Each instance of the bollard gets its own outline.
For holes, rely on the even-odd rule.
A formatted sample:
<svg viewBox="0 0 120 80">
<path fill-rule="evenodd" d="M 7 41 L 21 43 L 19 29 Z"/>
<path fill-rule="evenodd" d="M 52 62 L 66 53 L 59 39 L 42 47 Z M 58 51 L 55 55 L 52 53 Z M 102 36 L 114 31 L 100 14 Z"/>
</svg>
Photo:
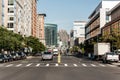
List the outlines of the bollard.
<svg viewBox="0 0 120 80">
<path fill-rule="evenodd" d="M 59 52 L 58 57 L 58 64 L 62 63 L 61 62 L 61 54 Z"/>
</svg>

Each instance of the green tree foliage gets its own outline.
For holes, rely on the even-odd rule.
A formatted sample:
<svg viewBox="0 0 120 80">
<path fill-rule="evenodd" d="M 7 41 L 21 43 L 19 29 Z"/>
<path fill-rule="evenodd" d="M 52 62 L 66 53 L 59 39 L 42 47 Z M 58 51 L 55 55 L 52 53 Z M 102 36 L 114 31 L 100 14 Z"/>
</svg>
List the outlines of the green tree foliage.
<svg viewBox="0 0 120 80">
<path fill-rule="evenodd" d="M 38 41 L 40 40 L 34 37 L 30 36 L 31 37 L 26 37 L 25 39 L 25 43 L 27 47 L 31 47 L 32 48 L 34 53 L 40 52 L 45 50 L 45 46 L 40 42 Z"/>
<path fill-rule="evenodd" d="M 111 43 L 111 46 L 112 50 L 115 49 L 120 49 L 120 31 L 117 29 L 112 29 L 112 31 L 109 35 L 108 33 L 104 34 L 104 36 L 102 36 L 102 38 L 103 42 L 107 42 Z"/>
<path fill-rule="evenodd" d="M 0 27 L 0 50 L 4 49 L 5 50 L 10 51 L 14 51 L 12 50 L 17 51 L 24 48 L 25 47 L 31 47 L 33 50 L 33 52 L 40 52 L 46 49 L 45 48 L 45 47 L 41 42 L 40 43 L 38 39 L 31 36 L 29 37 L 22 37 L 21 35 L 11 32 L 13 31 L 8 31 L 7 29 Z"/>
<path fill-rule="evenodd" d="M 0 49 L 9 50 L 17 50 L 21 48 L 22 46 L 21 42 L 22 42 L 23 39 L 21 35 L 16 34 L 11 31 L 8 31 L 8 30 L 1 27 L 0 28 Z"/>
</svg>

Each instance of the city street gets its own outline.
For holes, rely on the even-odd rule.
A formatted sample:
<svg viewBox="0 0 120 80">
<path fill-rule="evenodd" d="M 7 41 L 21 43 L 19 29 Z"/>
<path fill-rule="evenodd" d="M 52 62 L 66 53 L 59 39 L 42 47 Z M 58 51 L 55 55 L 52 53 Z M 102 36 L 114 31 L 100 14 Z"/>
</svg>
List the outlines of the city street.
<svg viewBox="0 0 120 80">
<path fill-rule="evenodd" d="M 0 63 L 0 80 L 119 80 L 120 78 L 120 68 L 117 66 L 109 64 L 104 64 L 99 62 L 93 61 L 88 60 L 83 58 L 77 58 L 73 56 L 62 56 L 62 62 L 61 64 L 57 64 L 57 56 L 56 58 L 55 56 L 53 61 L 41 61 L 41 57 L 37 56 L 39 57 L 32 57 L 28 59 L 25 60 L 15 61 L 7 63 Z"/>
</svg>

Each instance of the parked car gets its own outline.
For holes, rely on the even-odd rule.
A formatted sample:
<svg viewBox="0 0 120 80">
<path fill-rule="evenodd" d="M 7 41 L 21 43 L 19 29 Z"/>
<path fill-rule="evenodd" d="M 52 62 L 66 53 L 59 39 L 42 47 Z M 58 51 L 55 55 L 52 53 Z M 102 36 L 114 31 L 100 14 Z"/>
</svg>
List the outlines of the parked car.
<svg viewBox="0 0 120 80">
<path fill-rule="evenodd" d="M 120 49 L 116 50 L 114 50 L 114 54 L 115 53 L 119 55 L 119 61 L 120 59 Z"/>
<path fill-rule="evenodd" d="M 26 59 L 26 54 L 23 52 L 18 52 L 18 54 L 20 57 L 20 59 Z"/>
<path fill-rule="evenodd" d="M 104 63 L 113 62 L 118 62 L 119 60 L 119 55 L 113 52 L 108 52 L 104 54 L 103 57 L 103 61 Z"/>
<path fill-rule="evenodd" d="M 6 54 L 7 58 L 8 56 L 8 61 L 13 61 L 13 56 L 10 54 Z"/>
<path fill-rule="evenodd" d="M 44 52 L 42 55 L 42 60 L 53 60 L 53 53 L 51 52 Z"/>
<path fill-rule="evenodd" d="M 4 54 L 0 54 L 0 62 L 8 62 L 8 57 Z"/>
<path fill-rule="evenodd" d="M 20 60 L 22 58 L 18 55 L 19 54 L 15 52 L 10 54 L 13 56 L 13 60 Z"/>
</svg>

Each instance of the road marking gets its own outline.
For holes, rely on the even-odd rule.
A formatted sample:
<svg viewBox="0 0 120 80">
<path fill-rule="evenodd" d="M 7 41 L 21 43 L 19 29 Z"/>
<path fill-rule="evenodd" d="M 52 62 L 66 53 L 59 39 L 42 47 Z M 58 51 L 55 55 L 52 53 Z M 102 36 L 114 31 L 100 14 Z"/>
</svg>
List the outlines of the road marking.
<svg viewBox="0 0 120 80">
<path fill-rule="evenodd" d="M 69 64 L 64 64 L 65 67 L 69 66 L 67 65 Z"/>
<path fill-rule="evenodd" d="M 49 65 L 50 64 L 46 64 L 47 68 Z"/>
<path fill-rule="evenodd" d="M 36 67 L 39 67 L 40 65 L 41 64 L 37 64 Z"/>
<path fill-rule="evenodd" d="M 83 63 L 82 66 L 87 67 L 87 65 Z"/>
<path fill-rule="evenodd" d="M 96 67 L 96 65 L 92 64 L 91 65 L 91 66 Z"/>
<path fill-rule="evenodd" d="M 72 64 L 76 67 L 79 65 L 76 64 Z"/>
<path fill-rule="evenodd" d="M 10 64 L 5 67 L 10 67 L 14 65 L 12 64 Z"/>
<path fill-rule="evenodd" d="M 101 64 L 99 64 L 100 66 L 105 67 L 105 65 Z"/>
<path fill-rule="evenodd" d="M 57 64 L 55 64 L 55 66 L 60 66 Z"/>
<path fill-rule="evenodd" d="M 117 66 L 108 64 L 108 66 L 112 67 L 116 67 Z"/>
<path fill-rule="evenodd" d="M 32 65 L 32 63 L 31 63 L 27 65 L 25 66 L 28 67 Z"/>
<path fill-rule="evenodd" d="M 15 66 L 18 67 L 22 66 L 22 64 L 18 64 L 18 65 Z"/>
</svg>

